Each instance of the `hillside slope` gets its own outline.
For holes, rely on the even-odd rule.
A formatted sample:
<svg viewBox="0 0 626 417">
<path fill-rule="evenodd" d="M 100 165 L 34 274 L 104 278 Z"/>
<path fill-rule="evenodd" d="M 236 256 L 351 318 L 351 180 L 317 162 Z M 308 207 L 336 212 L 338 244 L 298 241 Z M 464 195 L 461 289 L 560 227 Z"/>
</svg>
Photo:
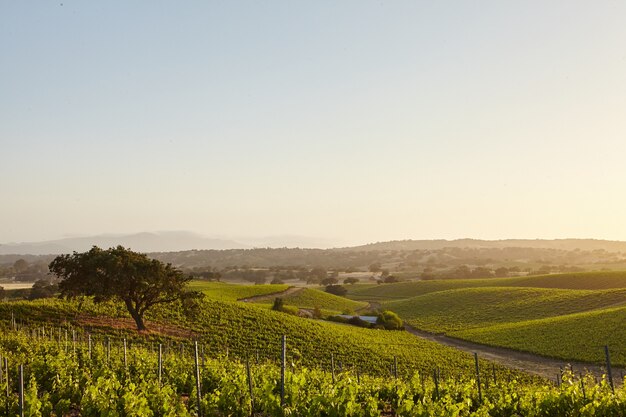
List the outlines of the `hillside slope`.
<svg viewBox="0 0 626 417">
<path fill-rule="evenodd" d="M 623 348 L 626 344 L 626 307 L 620 307 L 593 311 L 556 317 L 513 323 L 509 323 L 451 333 L 452 336 L 492 346 L 500 346 L 562 359 L 601 363 L 605 360 L 603 347 L 607 344 L 610 348 L 612 363 L 626 366 L 626 352 Z"/>
<path fill-rule="evenodd" d="M 626 289 L 597 291 L 589 290 L 569 290 L 538 288 L 500 287 L 486 287 L 482 288 L 464 288 L 430 293 L 403 300 L 383 303 L 384 307 L 394 311 L 414 327 L 431 332 L 447 332 L 490 326 L 497 324 L 523 321 L 557 316 L 604 308 L 626 303 Z"/>
<path fill-rule="evenodd" d="M 404 299 L 433 292 L 464 288 L 489 287 L 525 287 L 586 290 L 597 290 L 626 288 L 626 271 L 610 271 L 608 272 L 588 272 L 531 276 L 525 277 L 478 279 L 450 280 L 432 280 L 414 281 L 380 285 L 355 285 L 349 289 L 349 298 L 361 300 L 381 300 Z"/>
</svg>

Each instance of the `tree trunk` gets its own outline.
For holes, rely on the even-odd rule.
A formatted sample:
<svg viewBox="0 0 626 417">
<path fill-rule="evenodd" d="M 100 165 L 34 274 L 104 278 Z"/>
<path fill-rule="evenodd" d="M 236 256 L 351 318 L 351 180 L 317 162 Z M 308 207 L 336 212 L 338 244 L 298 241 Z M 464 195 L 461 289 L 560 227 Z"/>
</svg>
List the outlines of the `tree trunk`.
<svg viewBox="0 0 626 417">
<path fill-rule="evenodd" d="M 147 330 L 143 321 L 143 314 L 140 314 L 134 306 L 133 307 L 132 301 L 128 300 L 125 300 L 125 302 L 127 309 L 134 320 L 137 326 L 137 330 L 140 331 Z"/>
<path fill-rule="evenodd" d="M 133 316 L 137 326 L 137 329 L 140 331 L 147 330 L 143 321 L 143 316 L 138 314 L 135 316 Z"/>
</svg>

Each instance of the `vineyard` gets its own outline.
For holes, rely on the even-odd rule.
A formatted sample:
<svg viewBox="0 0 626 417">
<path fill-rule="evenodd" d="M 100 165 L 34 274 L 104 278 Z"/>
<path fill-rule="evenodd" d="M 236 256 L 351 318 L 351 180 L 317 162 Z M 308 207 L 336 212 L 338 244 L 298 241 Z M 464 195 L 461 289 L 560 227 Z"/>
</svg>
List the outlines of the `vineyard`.
<svg viewBox="0 0 626 417">
<path fill-rule="evenodd" d="M 21 408 L 26 416 L 401 416 L 544 416 L 625 415 L 626 391 L 621 383 L 612 386 L 606 378 L 565 371 L 550 381 L 492 363 L 483 359 L 400 331 L 375 330 L 297 317 L 268 309 L 266 305 L 232 301 L 257 295 L 271 295 L 287 286 L 240 286 L 218 283 L 194 283 L 195 289 L 208 295 L 190 310 L 180 303 L 155 308 L 147 314 L 148 331 L 138 333 L 123 304 L 116 302 L 95 303 L 88 297 L 0 303 L 0 355 L 2 364 L 0 386 L 0 415 L 15 416 Z M 509 314 L 512 318 L 521 305 L 535 310 L 538 316 L 549 315 L 549 309 L 559 304 L 559 312 L 605 306 L 622 299 L 623 291 L 568 291 L 520 288 L 473 288 L 431 293 L 403 301 L 385 302 L 390 305 L 406 303 L 408 314 L 428 300 L 429 309 L 415 315 L 460 337 L 492 343 L 492 336 L 517 348 L 519 330 L 488 318 Z M 534 334 L 532 327 L 524 328 L 526 344 L 541 339 L 561 350 L 564 360 L 570 353 L 563 339 L 579 352 L 582 348 L 563 331 L 563 323 L 556 323 L 552 338 L 546 338 L 540 330 L 555 320 L 576 316 L 570 323 L 571 330 L 594 328 L 596 338 L 625 336 L 617 330 L 605 335 L 608 326 L 590 322 L 603 310 L 513 323 L 517 325 L 544 322 Z M 311 306 L 340 309 L 366 305 L 309 288 L 289 293 L 285 302 L 305 308 Z M 448 293 L 458 293 L 459 303 L 448 312 L 431 310 Z M 611 309 L 614 327 L 624 323 L 626 308 Z M 466 330 L 466 336 L 454 330 L 484 320 L 490 326 Z M 469 307 L 479 311 L 482 304 L 485 316 L 471 316 L 462 310 Z M 624 363 L 622 352 L 611 350 L 615 365 Z M 594 345 L 593 361 L 602 361 L 602 348 Z M 613 380 L 623 378 L 622 369 L 614 369 Z"/>
<path fill-rule="evenodd" d="M 438 368 L 445 373 L 472 374 L 473 358 L 467 354 L 411 335 L 407 332 L 366 329 L 323 321 L 301 318 L 270 310 L 263 306 L 239 302 L 203 301 L 199 309 L 190 316 L 181 309 L 173 306 L 157 309 L 149 315 L 148 328 L 152 330 L 146 334 L 138 335 L 122 306 L 114 303 L 96 304 L 86 299 L 79 301 L 49 300 L 26 302 L 0 303 L 0 316 L 5 326 L 9 326 L 13 316 L 18 323 L 29 327 L 52 326 L 85 329 L 95 335 L 158 343 L 170 340 L 187 343 L 191 340 L 198 340 L 208 355 L 244 358 L 251 355 L 270 360 L 278 359 L 280 351 L 280 338 L 285 334 L 290 341 L 291 353 L 303 366 L 328 368 L 332 357 L 338 363 L 357 368 L 364 374 L 381 376 L 388 375 L 395 358 L 399 363 L 399 373 L 409 373 L 415 370 L 431 371 Z M 517 378 L 530 378 L 515 371 L 501 368 L 501 372 L 508 373 Z"/>
<path fill-rule="evenodd" d="M 504 324 L 450 333 L 453 336 L 493 346 L 502 346 L 514 349 L 567 360 L 601 363 L 604 357 L 602 350 L 603 345 L 609 345 L 615 363 L 626 367 L 626 329 L 624 325 L 626 321 L 626 307 L 621 307 L 535 320 Z"/>
<path fill-rule="evenodd" d="M 608 345 L 616 364 L 626 366 L 626 352 L 622 349 L 626 344 L 626 334 L 623 324 L 626 317 L 626 272 L 590 272 L 513 278 L 464 280 L 442 280 L 407 282 L 373 286 L 356 286 L 350 289 L 349 296 L 354 299 L 374 301 L 395 312 L 409 324 L 417 329 L 496 347 L 502 347 L 567 361 L 578 361 L 598 364 L 604 361 L 603 346 Z"/>
<path fill-rule="evenodd" d="M 217 282 L 195 281 L 190 281 L 189 289 L 202 292 L 208 298 L 223 301 L 234 301 L 251 297 L 271 294 L 281 292 L 290 287 L 288 285 L 280 284 L 246 285 L 240 285 Z"/>
<path fill-rule="evenodd" d="M 282 297 L 286 305 L 291 305 L 306 309 L 318 308 L 332 312 L 339 313 L 348 311 L 352 312 L 367 307 L 368 303 L 355 301 L 342 297 L 337 296 L 320 290 L 308 288 L 303 288 L 293 293 Z"/>
<path fill-rule="evenodd" d="M 383 300 L 404 299 L 433 292 L 443 291 L 462 288 L 485 287 L 524 287 L 584 290 L 600 290 L 626 288 L 626 271 L 612 271 L 610 272 L 590 272 L 546 275 L 524 277 L 506 278 L 448 280 L 431 280 L 404 282 L 382 285 L 356 285 L 348 287 L 350 298 L 357 300 Z"/>
<path fill-rule="evenodd" d="M 19 415 L 21 409 L 24 416 L 251 416 L 424 416 L 562 416 L 623 415 L 626 411 L 626 389 L 613 387 L 604 380 L 598 382 L 592 377 L 579 377 L 565 371 L 557 384 L 522 381 L 482 363 L 469 375 L 446 373 L 438 369 L 428 372 L 415 370 L 403 375 L 395 372 L 383 378 L 360 373 L 358 368 L 333 363 L 326 369 L 304 367 L 292 353 L 286 338 L 284 359 L 274 361 L 248 357 L 242 360 L 206 354 L 203 346 L 174 343 L 128 343 L 124 340 L 92 336 L 72 328 L 23 328 L 19 331 L 5 330 L 0 337 L 0 351 L 3 361 L 0 401 L 0 415 Z"/>
<path fill-rule="evenodd" d="M 447 333 L 455 331 L 486 327 L 499 324 L 539 319 L 583 312 L 622 304 L 626 304 L 626 289 L 593 291 L 589 290 L 568 290 L 537 288 L 495 287 L 484 287 L 482 288 L 467 288 L 429 293 L 408 299 L 384 303 L 384 307 L 399 313 L 409 324 L 426 331 Z"/>
</svg>

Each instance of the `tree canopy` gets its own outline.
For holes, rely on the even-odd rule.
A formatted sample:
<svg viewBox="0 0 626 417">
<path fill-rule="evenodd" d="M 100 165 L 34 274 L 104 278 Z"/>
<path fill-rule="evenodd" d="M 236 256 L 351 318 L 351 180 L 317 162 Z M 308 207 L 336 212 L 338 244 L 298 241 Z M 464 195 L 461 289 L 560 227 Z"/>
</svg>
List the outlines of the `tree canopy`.
<svg viewBox="0 0 626 417">
<path fill-rule="evenodd" d="M 50 271 L 61 279 L 59 289 L 63 297 L 93 296 L 95 303 L 115 299 L 122 301 L 136 323 L 138 330 L 145 330 L 144 313 L 154 305 L 199 297 L 199 293 L 186 290 L 186 285 L 191 279 L 169 263 L 165 264 L 157 260 L 148 258 L 145 254 L 134 252 L 121 246 L 104 250 L 94 245 L 88 252 L 59 255 L 49 265 Z"/>
</svg>

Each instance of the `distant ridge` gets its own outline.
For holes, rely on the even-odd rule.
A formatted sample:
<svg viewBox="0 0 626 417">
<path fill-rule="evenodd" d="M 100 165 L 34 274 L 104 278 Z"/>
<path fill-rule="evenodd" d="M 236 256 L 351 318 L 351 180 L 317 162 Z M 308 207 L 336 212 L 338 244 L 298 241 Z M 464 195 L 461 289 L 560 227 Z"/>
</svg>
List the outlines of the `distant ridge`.
<svg viewBox="0 0 626 417">
<path fill-rule="evenodd" d="M 121 235 L 103 235 L 69 238 L 39 242 L 0 244 L 0 255 L 49 255 L 85 251 L 95 245 L 104 248 L 121 245 L 136 251 L 150 253 L 182 252 L 196 250 L 223 250 L 265 248 L 294 248 L 311 249 L 330 246 L 331 239 L 309 238 L 302 236 L 291 236 L 287 235 L 253 239 L 249 238 L 231 239 L 208 238 L 191 232 L 181 231 L 149 232 Z M 447 248 L 492 249 L 517 248 L 552 249 L 572 251 L 578 249 L 582 251 L 604 250 L 608 252 L 617 252 L 626 253 L 626 241 L 618 241 L 591 239 L 521 239 L 483 240 L 466 238 L 451 240 L 401 240 L 373 243 L 357 246 L 327 249 L 317 249 L 331 252 L 356 251 L 393 251 L 438 250 Z"/>
<path fill-rule="evenodd" d="M 197 234 L 189 232 L 172 231 L 172 232 L 139 233 L 126 235 L 101 235 L 84 237 L 70 238 L 40 242 L 15 243 L 0 245 L 0 255 L 19 254 L 44 255 L 68 253 L 75 251 L 79 252 L 88 250 L 94 245 L 104 248 L 121 245 L 139 252 L 171 252 L 198 249 L 244 249 L 250 246 L 231 240 L 207 238 Z"/>
<path fill-rule="evenodd" d="M 442 239 L 438 240 L 401 240 L 384 242 L 380 242 L 346 248 L 342 250 L 347 250 L 382 251 L 389 250 L 435 250 L 447 248 L 508 248 L 513 247 L 543 249 L 580 250 L 605 250 L 611 252 L 626 252 L 626 241 L 620 241 L 603 240 L 593 239 L 520 239 L 486 240 L 472 239 L 467 238 L 463 239 L 447 240 Z"/>
</svg>

